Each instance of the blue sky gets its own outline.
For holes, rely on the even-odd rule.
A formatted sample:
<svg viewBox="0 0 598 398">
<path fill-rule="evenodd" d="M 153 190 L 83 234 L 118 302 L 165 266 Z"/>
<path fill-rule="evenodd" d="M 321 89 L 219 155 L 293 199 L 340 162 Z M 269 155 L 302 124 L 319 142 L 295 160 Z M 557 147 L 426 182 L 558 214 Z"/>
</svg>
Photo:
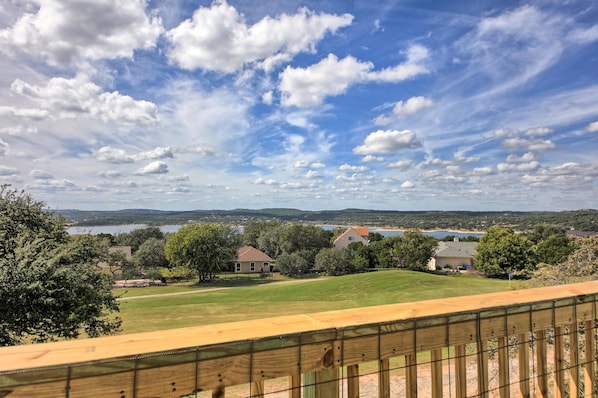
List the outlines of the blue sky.
<svg viewBox="0 0 598 398">
<path fill-rule="evenodd" d="M 354 208 L 401 210 L 558 210 L 598 208 L 598 3 L 585 1 L 397 1 L 341 0 L 319 1 L 52 0 L 0 2 L 0 181 L 28 192 L 52 208 L 106 209 L 149 208 L 169 210 L 289 207 L 310 210 Z"/>
</svg>

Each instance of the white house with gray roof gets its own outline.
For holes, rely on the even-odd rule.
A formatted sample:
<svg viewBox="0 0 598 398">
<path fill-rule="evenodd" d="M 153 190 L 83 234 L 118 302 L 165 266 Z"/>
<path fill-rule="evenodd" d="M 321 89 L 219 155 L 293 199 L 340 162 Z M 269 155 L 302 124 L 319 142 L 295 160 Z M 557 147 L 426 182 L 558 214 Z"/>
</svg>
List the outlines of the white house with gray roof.
<svg viewBox="0 0 598 398">
<path fill-rule="evenodd" d="M 478 242 L 460 242 L 458 241 L 448 242 L 440 241 L 434 255 L 428 264 L 428 269 L 433 270 L 437 270 L 449 268 L 454 270 L 461 269 L 471 269 L 473 265 L 473 259 L 477 249 Z"/>
</svg>

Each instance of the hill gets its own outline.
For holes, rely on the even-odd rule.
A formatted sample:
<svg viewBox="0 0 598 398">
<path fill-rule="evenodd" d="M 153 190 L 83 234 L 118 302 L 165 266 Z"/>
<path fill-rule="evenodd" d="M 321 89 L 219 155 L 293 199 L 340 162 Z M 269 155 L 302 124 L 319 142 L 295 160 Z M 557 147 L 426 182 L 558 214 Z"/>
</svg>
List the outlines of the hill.
<svg viewBox="0 0 598 398">
<path fill-rule="evenodd" d="M 322 225 L 359 225 L 408 229 L 416 228 L 428 230 L 439 229 L 455 229 L 473 231 L 482 231 L 493 225 L 507 226 L 519 230 L 528 230 L 539 224 L 554 224 L 563 228 L 590 231 L 598 231 L 598 210 L 589 209 L 555 212 L 520 212 L 512 211 L 490 212 L 454 211 L 388 211 L 357 209 L 311 211 L 281 208 L 270 208 L 257 210 L 245 209 L 222 210 L 168 211 L 145 209 L 129 209 L 109 211 L 57 210 L 53 211 L 63 216 L 74 226 L 118 225 L 125 224 L 168 225 L 179 225 L 191 222 L 215 222 L 239 225 L 245 225 L 252 221 L 274 221 L 317 224 Z"/>
</svg>

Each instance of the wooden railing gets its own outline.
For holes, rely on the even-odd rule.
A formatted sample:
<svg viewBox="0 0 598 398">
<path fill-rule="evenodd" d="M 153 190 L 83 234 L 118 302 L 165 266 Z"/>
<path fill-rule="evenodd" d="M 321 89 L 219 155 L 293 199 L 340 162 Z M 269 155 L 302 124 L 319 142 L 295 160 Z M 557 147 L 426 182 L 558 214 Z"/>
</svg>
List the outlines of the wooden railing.
<svg viewBox="0 0 598 398">
<path fill-rule="evenodd" d="M 493 396 L 552 397 L 596 397 L 596 332 L 598 281 L 579 284 L 310 314 L 289 316 L 181 329 L 43 344 L 0 348 L 0 397 L 238 397 L 382 397 L 489 397 Z"/>
</svg>

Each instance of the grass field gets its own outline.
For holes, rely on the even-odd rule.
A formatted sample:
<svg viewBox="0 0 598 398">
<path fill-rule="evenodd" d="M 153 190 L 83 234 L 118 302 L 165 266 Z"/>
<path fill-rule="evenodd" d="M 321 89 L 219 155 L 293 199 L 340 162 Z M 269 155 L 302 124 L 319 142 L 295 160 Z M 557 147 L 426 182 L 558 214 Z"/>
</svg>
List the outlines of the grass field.
<svg viewBox="0 0 598 398">
<path fill-rule="evenodd" d="M 117 291 L 122 297 L 120 305 L 124 333 L 131 333 L 221 323 L 242 320 L 370 306 L 505 291 L 509 289 L 508 281 L 491 279 L 468 275 L 446 276 L 407 271 L 393 270 L 361 274 L 275 283 L 268 280 L 256 281 L 241 281 L 241 287 L 218 289 L 214 287 L 235 286 L 237 282 L 212 283 L 212 287 L 200 287 L 188 285 L 131 289 L 124 295 Z M 198 290 L 192 294 L 130 299 L 134 296 L 187 291 Z"/>
</svg>

